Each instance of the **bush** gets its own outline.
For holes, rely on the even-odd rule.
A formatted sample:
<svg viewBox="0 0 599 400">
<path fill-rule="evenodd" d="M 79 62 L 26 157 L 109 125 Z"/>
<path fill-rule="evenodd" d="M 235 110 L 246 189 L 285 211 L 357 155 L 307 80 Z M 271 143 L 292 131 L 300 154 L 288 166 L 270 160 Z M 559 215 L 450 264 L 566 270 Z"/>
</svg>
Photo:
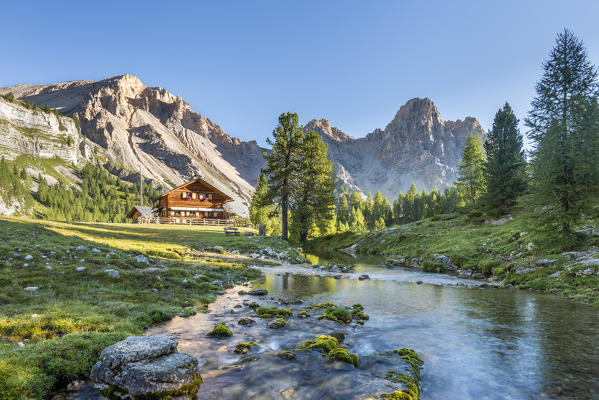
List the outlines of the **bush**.
<svg viewBox="0 0 599 400">
<path fill-rule="evenodd" d="M 492 271 L 493 276 L 501 276 L 505 274 L 505 268 L 503 267 L 494 267 Z"/>
<path fill-rule="evenodd" d="M 478 270 L 484 274 L 489 275 L 492 273 L 493 269 L 501 266 L 501 261 L 496 259 L 484 259 L 486 260 L 481 260 L 478 264 Z"/>
</svg>

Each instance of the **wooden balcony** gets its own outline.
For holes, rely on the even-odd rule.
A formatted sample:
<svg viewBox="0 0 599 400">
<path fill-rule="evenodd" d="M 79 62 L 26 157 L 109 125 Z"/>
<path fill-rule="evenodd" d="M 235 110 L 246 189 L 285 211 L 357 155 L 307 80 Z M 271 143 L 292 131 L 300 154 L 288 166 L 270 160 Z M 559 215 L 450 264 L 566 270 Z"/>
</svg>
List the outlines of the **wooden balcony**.
<svg viewBox="0 0 599 400">
<path fill-rule="evenodd" d="M 249 227 L 251 226 L 245 222 L 239 221 L 232 219 L 220 219 L 198 218 L 176 217 L 147 217 L 141 216 L 135 220 L 134 223 L 166 224 L 192 225 L 207 226 L 226 226 Z"/>
</svg>

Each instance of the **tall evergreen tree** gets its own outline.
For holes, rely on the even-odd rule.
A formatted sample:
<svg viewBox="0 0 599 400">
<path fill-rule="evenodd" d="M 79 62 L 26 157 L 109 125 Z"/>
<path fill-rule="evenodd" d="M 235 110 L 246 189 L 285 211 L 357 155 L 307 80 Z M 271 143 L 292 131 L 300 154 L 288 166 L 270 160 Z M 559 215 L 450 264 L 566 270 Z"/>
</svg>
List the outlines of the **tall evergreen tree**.
<svg viewBox="0 0 599 400">
<path fill-rule="evenodd" d="M 346 223 L 348 221 L 349 217 L 349 203 L 346 195 L 342 195 L 341 199 L 339 202 L 338 212 L 337 215 L 338 221 L 342 223 Z"/>
<path fill-rule="evenodd" d="M 462 159 L 458 166 L 459 172 L 458 184 L 463 190 L 467 198 L 474 207 L 477 200 L 486 189 L 486 185 L 484 173 L 485 163 L 486 162 L 482 139 L 479 135 L 471 134 L 467 139 L 462 154 Z"/>
<path fill-rule="evenodd" d="M 323 143 L 319 135 L 313 131 L 309 131 L 303 141 L 300 150 L 300 170 L 302 178 L 298 183 L 296 201 L 292 209 L 294 230 L 298 233 L 300 242 L 305 243 L 313 226 L 317 228 L 320 233 L 329 231 L 328 225 L 335 217 L 334 192 L 335 188 L 333 178 L 334 169 L 331 162 L 327 157 L 327 145 Z"/>
<path fill-rule="evenodd" d="M 357 208 L 352 208 L 352 211 L 350 213 L 350 226 L 351 231 L 357 232 L 366 230 L 366 222 L 364 218 L 363 214 L 360 209 L 356 207 Z"/>
<path fill-rule="evenodd" d="M 501 215 L 515 205 L 517 197 L 523 193 L 526 187 L 525 168 L 526 164 L 522 147 L 523 139 L 518 127 L 518 120 L 508 102 L 496 113 L 491 131 L 489 133 L 487 141 L 484 145 L 487 157 L 485 172 L 487 184 L 487 192 L 484 198 L 485 203 L 492 214 Z"/>
<path fill-rule="evenodd" d="M 288 240 L 288 214 L 297 182 L 299 178 L 300 149 L 304 135 L 302 128 L 299 124 L 298 119 L 298 115 L 294 113 L 283 113 L 279 118 L 279 124 L 273 132 L 273 137 L 274 141 L 269 138 L 267 141 L 272 147 L 271 153 L 263 152 L 267 165 L 265 172 L 268 178 L 268 200 L 279 204 L 281 211 L 281 222 L 282 239 Z"/>
<path fill-rule="evenodd" d="M 599 165 L 596 158 L 599 153 L 597 99 L 599 88 L 596 67 L 590 62 L 582 41 L 576 38 L 570 30 L 559 33 L 548 60 L 544 64 L 544 74 L 536 86 L 537 95 L 532 102 L 526 123 L 530 129 L 529 134 L 534 146 L 531 163 L 532 176 L 531 199 L 545 224 L 569 236 L 575 223 L 584 211 L 590 207 L 592 198 L 599 192 Z"/>
</svg>

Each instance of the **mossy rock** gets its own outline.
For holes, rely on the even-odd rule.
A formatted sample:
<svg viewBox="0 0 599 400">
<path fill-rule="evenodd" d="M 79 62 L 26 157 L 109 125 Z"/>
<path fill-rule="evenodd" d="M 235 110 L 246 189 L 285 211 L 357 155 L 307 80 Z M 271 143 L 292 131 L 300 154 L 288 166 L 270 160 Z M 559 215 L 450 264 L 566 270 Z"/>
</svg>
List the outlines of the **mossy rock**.
<svg viewBox="0 0 599 400">
<path fill-rule="evenodd" d="M 357 354 L 350 354 L 347 349 L 348 348 L 342 347 L 336 347 L 329 352 L 327 358 L 324 362 L 335 360 L 344 362 L 352 364 L 353 366 L 357 368 L 359 359 Z"/>
<path fill-rule="evenodd" d="M 245 318 L 243 318 L 239 319 L 238 322 L 239 325 L 251 325 L 256 323 L 256 321 L 252 319 L 243 317 Z"/>
<path fill-rule="evenodd" d="M 262 318 L 266 318 L 287 317 L 292 315 L 293 313 L 290 309 L 283 309 L 276 307 L 258 307 L 255 311 L 257 317 Z"/>
<path fill-rule="evenodd" d="M 295 360 L 297 359 L 297 355 L 293 352 L 289 351 L 281 351 L 277 353 L 277 355 L 278 357 L 285 360 Z"/>
<path fill-rule="evenodd" d="M 299 311 L 297 315 L 300 318 L 306 318 L 311 316 L 307 311 L 303 310 L 301 311 Z"/>
<path fill-rule="evenodd" d="M 257 345 L 257 343 L 253 341 L 251 342 L 242 342 L 236 345 L 235 350 L 234 348 L 234 353 L 239 354 L 245 354 L 250 350 L 251 346 L 256 345 Z"/>
<path fill-rule="evenodd" d="M 345 339 L 345 333 L 342 331 L 333 331 L 329 333 L 329 336 L 337 339 L 339 344 L 343 343 Z"/>
<path fill-rule="evenodd" d="M 361 311 L 355 311 L 353 312 L 352 313 L 352 318 L 359 321 L 369 320 L 369 315 Z"/>
<path fill-rule="evenodd" d="M 213 330 L 208 333 L 208 336 L 219 337 L 228 337 L 232 336 L 232 332 L 231 331 L 225 324 L 226 323 L 220 322 L 222 323 L 218 323 L 214 326 Z"/>
<path fill-rule="evenodd" d="M 331 302 L 327 302 L 325 303 L 317 303 L 307 306 L 307 308 L 312 309 L 326 309 L 334 307 L 336 307 L 337 306 L 333 303 Z"/>
<path fill-rule="evenodd" d="M 344 307 L 333 306 L 335 307 L 328 308 L 323 315 L 322 318 L 326 319 L 346 325 L 352 322 L 352 311 Z"/>
<path fill-rule="evenodd" d="M 260 306 L 257 302 L 253 301 L 255 302 L 250 302 L 248 305 L 248 307 L 253 308 L 259 308 Z"/>
<path fill-rule="evenodd" d="M 271 321 L 268 324 L 267 322 L 267 327 L 271 328 L 272 329 L 276 329 L 284 327 L 286 324 L 285 320 L 283 318 L 279 317 L 278 319 Z"/>
<path fill-rule="evenodd" d="M 297 350 L 319 350 L 327 353 L 336 348 L 339 343 L 337 338 L 330 336 L 326 335 L 322 335 L 313 340 L 309 340 L 303 343 Z"/>
<path fill-rule="evenodd" d="M 435 272 L 439 273 L 445 271 L 445 266 L 443 263 L 425 260 L 422 264 L 423 270 L 425 272 Z"/>
</svg>

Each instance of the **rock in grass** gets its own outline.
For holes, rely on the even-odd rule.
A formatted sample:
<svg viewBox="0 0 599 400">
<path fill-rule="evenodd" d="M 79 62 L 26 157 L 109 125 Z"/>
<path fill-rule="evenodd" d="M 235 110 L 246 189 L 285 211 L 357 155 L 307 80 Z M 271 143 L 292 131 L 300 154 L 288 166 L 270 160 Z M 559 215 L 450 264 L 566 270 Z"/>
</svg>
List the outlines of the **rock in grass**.
<svg viewBox="0 0 599 400">
<path fill-rule="evenodd" d="M 133 399 L 150 398 L 163 399 L 184 396 L 191 398 L 196 394 L 202 383 L 197 359 L 189 355 L 177 352 L 177 342 L 172 335 L 155 335 L 151 336 L 133 336 L 104 349 L 100 356 L 100 361 L 95 364 L 91 370 L 90 379 L 94 382 L 94 386 L 106 397 L 110 399 Z"/>
<path fill-rule="evenodd" d="M 78 252 L 84 252 L 88 250 L 89 249 L 85 246 L 82 245 L 78 246 L 77 246 L 75 250 Z"/>
<path fill-rule="evenodd" d="M 27 254 L 24 258 L 25 261 L 29 261 L 33 259 L 33 256 L 29 254 Z"/>
<path fill-rule="evenodd" d="M 136 262 L 141 263 L 149 264 L 149 261 L 147 257 L 141 254 L 139 254 L 135 256 L 135 258 Z"/>
<path fill-rule="evenodd" d="M 28 287 L 25 287 L 24 289 L 25 291 L 34 292 L 38 290 L 40 288 L 37 286 L 32 286 Z"/>
<path fill-rule="evenodd" d="M 227 327 L 225 323 L 221 322 L 219 323 L 218 323 L 214 326 L 213 330 L 208 333 L 208 336 L 219 337 L 228 337 L 232 336 L 232 334 L 231 330 Z"/>
<path fill-rule="evenodd" d="M 108 274 L 111 278 L 119 278 L 119 271 L 118 271 L 114 269 L 107 269 L 103 271 Z"/>
<path fill-rule="evenodd" d="M 278 357 L 285 360 L 295 360 L 297 359 L 297 355 L 293 352 L 289 351 L 281 351 L 277 353 L 277 355 Z"/>
<path fill-rule="evenodd" d="M 268 291 L 265 289 L 254 289 L 247 292 L 248 295 L 259 296 L 264 296 L 268 294 Z"/>
<path fill-rule="evenodd" d="M 76 271 L 81 272 L 85 270 L 87 268 L 85 267 L 79 266 L 81 267 L 78 267 L 77 266 Z"/>
</svg>

